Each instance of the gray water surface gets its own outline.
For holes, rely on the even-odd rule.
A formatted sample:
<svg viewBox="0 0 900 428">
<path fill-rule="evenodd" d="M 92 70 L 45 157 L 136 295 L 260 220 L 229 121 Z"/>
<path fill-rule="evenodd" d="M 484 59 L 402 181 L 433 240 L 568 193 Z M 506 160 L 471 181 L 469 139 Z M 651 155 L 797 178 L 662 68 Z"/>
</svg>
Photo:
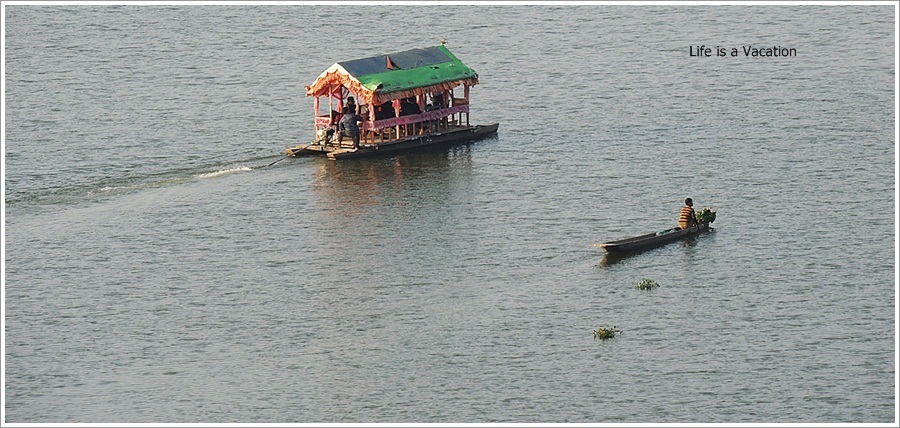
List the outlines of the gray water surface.
<svg viewBox="0 0 900 428">
<path fill-rule="evenodd" d="M 895 8 L 888 6 L 149 6 L 5 6 L 5 421 L 11 423 L 112 422 L 293 422 L 896 423 L 895 106 Z M 446 150 L 364 160 L 289 159 L 267 168 L 286 148 L 312 138 L 312 103 L 303 88 L 333 62 L 437 44 L 441 40 L 480 76 L 472 95 L 473 123 L 500 122 L 497 136 Z M 591 244 L 673 227 L 685 196 L 718 212 L 713 232 L 631 257 L 611 259 Z M 690 57 L 689 46 L 789 46 L 799 53 L 790 58 Z M 616 325 L 623 333 L 607 341 L 593 339 L 593 328 Z M 648 292 L 634 289 L 646 277 L 662 285 Z"/>
</svg>

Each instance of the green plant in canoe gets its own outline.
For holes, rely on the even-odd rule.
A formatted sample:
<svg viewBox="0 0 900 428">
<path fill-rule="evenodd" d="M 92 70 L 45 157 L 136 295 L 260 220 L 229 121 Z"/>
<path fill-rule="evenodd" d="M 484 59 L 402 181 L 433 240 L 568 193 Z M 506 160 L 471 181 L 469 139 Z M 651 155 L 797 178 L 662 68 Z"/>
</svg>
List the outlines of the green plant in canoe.
<svg viewBox="0 0 900 428">
<path fill-rule="evenodd" d="M 655 287 L 659 287 L 659 284 L 657 282 L 650 279 L 643 279 L 642 281 L 638 282 L 635 286 L 635 288 L 637 288 L 641 290 L 647 290 L 651 289 Z"/>
<path fill-rule="evenodd" d="M 622 333 L 615 325 L 611 328 L 605 328 L 601 326 L 597 329 L 593 331 L 594 338 L 604 340 L 615 337 L 617 333 Z"/>
<path fill-rule="evenodd" d="M 705 207 L 699 211 L 695 211 L 694 215 L 697 222 L 700 223 L 708 221 L 710 223 L 714 222 L 716 218 L 716 211 L 714 211 L 709 207 Z"/>
</svg>

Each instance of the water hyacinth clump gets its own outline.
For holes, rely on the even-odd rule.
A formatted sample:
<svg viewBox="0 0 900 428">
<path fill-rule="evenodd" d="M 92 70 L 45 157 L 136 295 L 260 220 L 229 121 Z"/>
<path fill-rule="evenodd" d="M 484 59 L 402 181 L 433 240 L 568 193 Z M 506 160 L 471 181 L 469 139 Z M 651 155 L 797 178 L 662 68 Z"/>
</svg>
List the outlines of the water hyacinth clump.
<svg viewBox="0 0 900 428">
<path fill-rule="evenodd" d="M 643 280 L 639 282 L 634 286 L 638 289 L 643 290 L 647 290 L 651 289 L 655 287 L 659 287 L 659 284 L 657 282 L 650 279 L 643 279 Z"/>
<path fill-rule="evenodd" d="M 713 223 L 716 218 L 716 212 L 709 207 L 705 207 L 699 211 L 694 213 L 695 219 L 699 223 L 706 222 Z"/>
<path fill-rule="evenodd" d="M 601 326 L 597 329 L 593 331 L 594 338 L 604 340 L 615 337 L 617 333 L 622 333 L 615 325 L 611 328 L 605 328 Z"/>
</svg>

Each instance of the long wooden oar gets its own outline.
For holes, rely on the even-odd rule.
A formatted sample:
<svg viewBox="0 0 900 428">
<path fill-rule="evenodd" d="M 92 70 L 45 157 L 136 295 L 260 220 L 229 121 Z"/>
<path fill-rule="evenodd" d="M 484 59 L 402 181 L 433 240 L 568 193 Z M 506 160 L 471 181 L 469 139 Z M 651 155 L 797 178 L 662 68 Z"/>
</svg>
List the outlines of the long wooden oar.
<svg viewBox="0 0 900 428">
<path fill-rule="evenodd" d="M 265 166 L 267 167 L 271 166 L 293 155 L 293 153 L 289 155 L 287 155 Z"/>
<path fill-rule="evenodd" d="M 304 150 L 310 146 L 313 144 L 311 144 L 296 150 L 292 150 L 291 153 L 265 166 L 267 167 L 271 166 L 289 157 L 293 157 L 295 152 Z"/>
</svg>

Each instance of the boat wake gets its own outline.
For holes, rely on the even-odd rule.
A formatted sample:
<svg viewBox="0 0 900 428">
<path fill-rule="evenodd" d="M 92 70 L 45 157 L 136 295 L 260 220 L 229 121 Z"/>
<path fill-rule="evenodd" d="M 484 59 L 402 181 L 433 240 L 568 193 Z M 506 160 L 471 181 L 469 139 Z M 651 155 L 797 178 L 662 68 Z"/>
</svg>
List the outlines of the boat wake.
<svg viewBox="0 0 900 428">
<path fill-rule="evenodd" d="M 171 170 L 151 174 L 114 178 L 101 183 L 85 183 L 46 189 L 34 192 L 23 193 L 6 199 L 7 205 L 28 206 L 45 206 L 76 205 L 95 202 L 113 197 L 139 192 L 144 190 L 160 188 L 222 177 L 255 170 L 249 166 L 237 165 L 221 165 L 217 165 Z"/>
<path fill-rule="evenodd" d="M 145 189 L 158 188 L 201 180 L 221 177 L 237 173 L 254 170 L 250 167 L 245 166 L 241 166 L 215 170 L 217 171 L 198 173 L 191 171 L 189 175 L 179 171 L 175 171 L 157 176 L 150 180 L 125 183 L 121 185 L 105 186 L 99 189 L 99 193 L 113 194 L 122 193 L 127 193 Z M 88 192 L 89 196 L 95 192 Z"/>
<path fill-rule="evenodd" d="M 201 179 L 214 178 L 241 172 L 254 170 L 252 168 L 244 166 L 241 167 L 231 168 L 217 171 L 208 173 L 202 173 L 194 176 Z"/>
</svg>

